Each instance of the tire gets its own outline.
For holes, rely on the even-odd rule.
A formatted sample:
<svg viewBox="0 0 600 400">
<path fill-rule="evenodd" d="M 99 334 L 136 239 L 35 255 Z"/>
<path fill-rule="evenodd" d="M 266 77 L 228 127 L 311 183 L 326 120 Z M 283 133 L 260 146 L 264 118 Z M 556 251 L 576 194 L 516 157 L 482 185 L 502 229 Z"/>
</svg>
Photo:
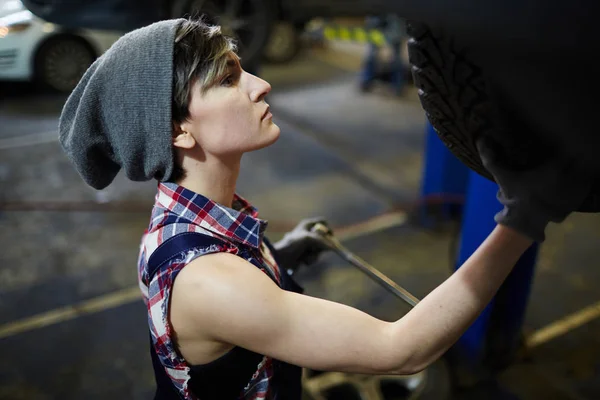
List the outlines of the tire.
<svg viewBox="0 0 600 400">
<path fill-rule="evenodd" d="M 52 37 L 40 47 L 36 54 L 34 63 L 35 79 L 44 87 L 53 91 L 64 93 L 70 93 L 76 86 L 86 71 L 94 61 L 96 56 L 90 46 L 84 40 L 77 37 L 68 36 Z"/>
<path fill-rule="evenodd" d="M 263 52 L 263 57 L 266 62 L 274 64 L 282 64 L 292 61 L 296 56 L 300 50 L 301 46 L 300 35 L 299 31 L 293 23 L 285 21 L 278 21 L 273 27 L 268 41 Z"/>
<path fill-rule="evenodd" d="M 258 65 L 262 57 L 264 49 L 268 42 L 275 17 L 274 8 L 272 0 L 176 0 L 173 5 L 171 13 L 173 17 L 197 17 L 201 15 L 206 16 L 209 23 L 221 25 L 224 33 L 236 39 L 238 46 L 238 53 L 242 60 L 244 67 Z"/>
<path fill-rule="evenodd" d="M 409 377 L 348 374 L 331 373 L 306 370 L 305 375 L 303 400 L 443 400 L 450 400 L 452 393 L 452 384 L 450 371 L 444 359 L 440 359 L 419 374 Z M 317 377 L 323 384 L 317 391 L 312 384 L 312 390 L 306 390 L 308 380 Z"/>
<path fill-rule="evenodd" d="M 385 380 L 381 380 L 381 389 L 384 400 L 446 400 L 450 400 L 452 395 L 452 385 L 450 372 L 444 359 L 441 359 L 427 367 L 426 372 L 424 385 L 417 392 L 413 393 L 405 388 L 406 394 L 403 395 L 401 388 L 396 389 L 388 384 L 387 389 Z"/>
<path fill-rule="evenodd" d="M 483 166 L 475 144 L 477 139 L 482 136 L 493 137 L 503 158 L 510 167 L 516 169 L 525 169 L 538 165 L 548 158 L 556 156 L 561 149 L 540 133 L 526 127 L 507 104 L 511 102 L 501 98 L 491 91 L 484 69 L 480 68 L 467 54 L 466 50 L 458 48 L 452 37 L 439 32 L 435 32 L 422 22 L 409 21 L 408 26 L 409 41 L 408 50 L 415 85 L 418 89 L 420 100 L 428 118 L 440 138 L 453 154 L 472 170 L 493 181 L 492 176 Z M 584 204 L 576 211 L 585 212 L 600 212 L 600 186 L 596 184 Z M 569 138 L 562 138 L 564 147 L 569 145 Z M 514 70 L 518 71 L 517 63 Z"/>
</svg>

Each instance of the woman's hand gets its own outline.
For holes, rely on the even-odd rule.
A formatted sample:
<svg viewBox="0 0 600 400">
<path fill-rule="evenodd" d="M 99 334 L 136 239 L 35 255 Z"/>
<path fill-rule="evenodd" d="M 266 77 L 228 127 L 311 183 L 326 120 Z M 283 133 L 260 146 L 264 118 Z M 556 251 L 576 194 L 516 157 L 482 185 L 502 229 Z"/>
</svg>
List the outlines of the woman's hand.
<svg viewBox="0 0 600 400">
<path fill-rule="evenodd" d="M 327 226 L 327 222 L 322 218 L 303 219 L 293 230 L 285 234 L 281 240 L 273 245 L 277 251 L 277 258 L 282 268 L 295 270 L 302 264 L 309 265 L 315 262 L 320 254 L 324 251 L 329 249 L 322 239 L 320 235 L 310 230 L 318 223 Z"/>
<path fill-rule="evenodd" d="M 549 222 L 559 223 L 565 220 L 568 215 L 582 205 L 591 189 L 592 183 L 591 175 L 579 161 L 556 157 L 548 162 L 530 170 L 514 170 L 505 165 L 499 157 L 495 149 L 493 140 L 483 137 L 478 140 L 477 145 L 483 165 L 494 177 L 500 188 L 497 199 L 504 205 L 504 209 L 495 216 L 496 222 L 513 229 L 536 241 L 543 241 L 545 237 L 545 228 Z"/>
</svg>

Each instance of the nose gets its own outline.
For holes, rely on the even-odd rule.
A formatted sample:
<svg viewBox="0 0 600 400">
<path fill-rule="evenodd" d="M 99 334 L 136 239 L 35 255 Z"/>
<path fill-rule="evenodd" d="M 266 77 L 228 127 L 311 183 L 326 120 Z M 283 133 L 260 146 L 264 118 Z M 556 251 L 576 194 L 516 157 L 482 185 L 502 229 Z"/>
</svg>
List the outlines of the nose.
<svg viewBox="0 0 600 400">
<path fill-rule="evenodd" d="M 266 96 L 271 90 L 271 85 L 266 81 L 256 76 L 246 72 L 245 73 L 247 76 L 249 92 L 250 97 L 253 102 L 258 102 L 263 101 Z"/>
</svg>

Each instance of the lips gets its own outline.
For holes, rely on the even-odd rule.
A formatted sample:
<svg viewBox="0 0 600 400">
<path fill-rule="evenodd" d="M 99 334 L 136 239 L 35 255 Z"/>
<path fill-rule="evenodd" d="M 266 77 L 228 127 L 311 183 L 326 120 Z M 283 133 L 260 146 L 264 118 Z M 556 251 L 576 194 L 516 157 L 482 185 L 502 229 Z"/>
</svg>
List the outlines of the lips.
<svg viewBox="0 0 600 400">
<path fill-rule="evenodd" d="M 270 113 L 270 106 L 267 106 L 266 110 L 265 111 L 261 117 L 261 119 L 265 119 Z"/>
</svg>

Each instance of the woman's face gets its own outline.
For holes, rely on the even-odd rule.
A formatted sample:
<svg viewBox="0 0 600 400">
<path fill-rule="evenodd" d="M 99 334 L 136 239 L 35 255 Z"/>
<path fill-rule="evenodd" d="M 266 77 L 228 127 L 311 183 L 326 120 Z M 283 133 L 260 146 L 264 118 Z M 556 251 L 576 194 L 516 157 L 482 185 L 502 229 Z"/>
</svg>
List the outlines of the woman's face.
<svg viewBox="0 0 600 400">
<path fill-rule="evenodd" d="M 230 58 L 226 73 L 218 79 L 216 84 L 203 94 L 198 83 L 192 87 L 189 109 L 190 115 L 188 120 L 180 124 L 180 130 L 191 134 L 204 153 L 211 154 L 215 156 L 237 156 L 249 151 L 261 149 L 275 142 L 279 137 L 280 129 L 272 120 L 272 116 L 264 99 L 271 89 L 270 85 L 265 81 L 242 70 L 239 61 L 234 57 Z"/>
</svg>

